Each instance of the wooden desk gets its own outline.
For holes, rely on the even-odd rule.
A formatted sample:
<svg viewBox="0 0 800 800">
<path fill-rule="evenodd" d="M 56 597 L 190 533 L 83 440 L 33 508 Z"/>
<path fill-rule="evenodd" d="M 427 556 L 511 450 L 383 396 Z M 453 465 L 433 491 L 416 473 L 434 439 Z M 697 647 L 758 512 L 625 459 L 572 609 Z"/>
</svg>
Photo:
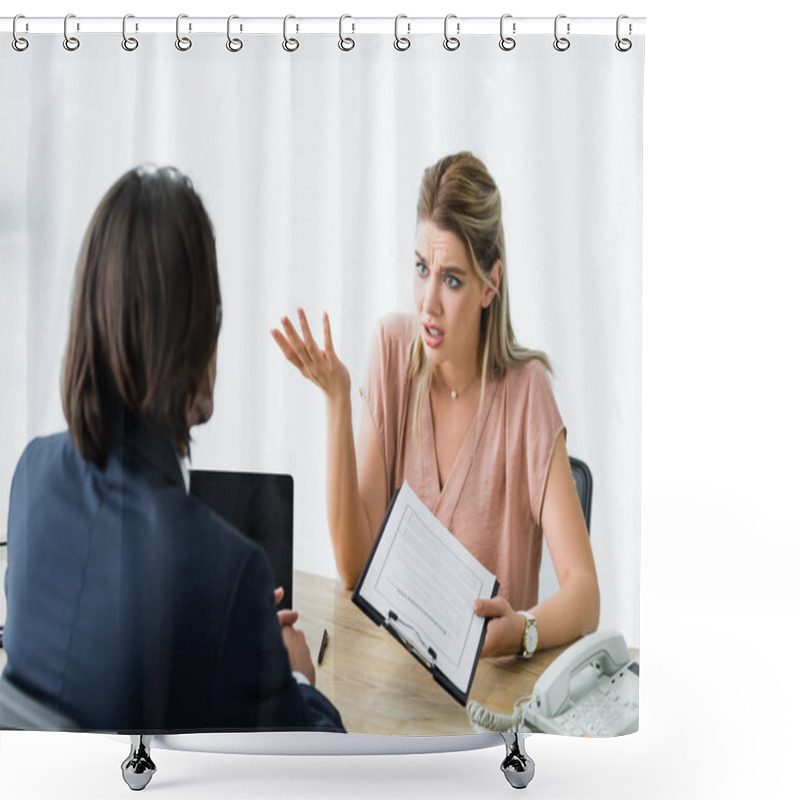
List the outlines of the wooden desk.
<svg viewBox="0 0 800 800">
<path fill-rule="evenodd" d="M 327 629 L 330 638 L 321 667 L 316 665 L 317 686 L 338 708 L 348 731 L 354 733 L 392 735 L 464 734 L 474 732 L 465 711 L 387 631 L 371 622 L 352 602 L 337 580 L 295 571 L 293 590 L 295 608 L 301 613 L 298 625 L 305 633 L 315 665 L 323 629 Z M 529 694 L 536 679 L 564 648 L 555 648 L 537 654 L 527 663 L 512 657 L 480 660 L 470 696 L 494 710 L 510 713 L 516 700 L 521 696 Z M 5 652 L 0 649 L 0 669 L 5 664 Z"/>
<path fill-rule="evenodd" d="M 352 602 L 349 595 L 336 580 L 297 571 L 294 575 L 293 603 L 300 615 L 298 627 L 305 632 L 312 657 L 316 661 L 323 630 L 327 628 L 329 640 L 322 665 L 317 667 L 317 686 L 339 709 L 346 729 L 351 733 L 390 735 L 464 734 L 474 732 L 463 707 L 435 682 L 430 673 L 420 664 L 384 629 L 374 624 Z M 511 713 L 515 700 L 529 694 L 537 678 L 564 648 L 537 652 L 529 662 L 512 657 L 480 660 L 470 697 L 494 710 Z"/>
</svg>

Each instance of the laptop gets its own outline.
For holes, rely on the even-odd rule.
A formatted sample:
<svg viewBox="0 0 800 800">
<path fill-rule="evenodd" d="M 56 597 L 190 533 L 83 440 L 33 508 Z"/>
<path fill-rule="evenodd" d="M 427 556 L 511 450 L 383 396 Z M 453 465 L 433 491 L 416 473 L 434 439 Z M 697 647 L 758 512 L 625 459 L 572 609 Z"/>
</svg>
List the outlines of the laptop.
<svg viewBox="0 0 800 800">
<path fill-rule="evenodd" d="M 264 549 L 268 558 L 276 586 L 283 586 L 285 594 L 279 608 L 292 608 L 293 545 L 293 478 L 289 475 L 193 470 L 190 474 L 190 494 L 246 536 Z"/>
</svg>

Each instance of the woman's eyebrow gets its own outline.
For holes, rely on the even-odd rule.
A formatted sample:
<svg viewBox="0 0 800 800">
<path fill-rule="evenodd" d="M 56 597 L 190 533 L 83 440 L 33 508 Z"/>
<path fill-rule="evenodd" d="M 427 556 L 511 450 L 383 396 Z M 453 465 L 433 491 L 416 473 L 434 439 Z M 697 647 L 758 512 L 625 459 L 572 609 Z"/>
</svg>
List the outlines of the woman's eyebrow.
<svg viewBox="0 0 800 800">
<path fill-rule="evenodd" d="M 469 273 L 462 268 L 457 266 L 446 266 L 442 268 L 442 271 L 450 274 L 454 274 L 460 276 L 465 276 Z M 418 261 L 426 266 L 428 266 L 427 260 L 417 251 L 415 249 L 415 255 Z"/>
</svg>

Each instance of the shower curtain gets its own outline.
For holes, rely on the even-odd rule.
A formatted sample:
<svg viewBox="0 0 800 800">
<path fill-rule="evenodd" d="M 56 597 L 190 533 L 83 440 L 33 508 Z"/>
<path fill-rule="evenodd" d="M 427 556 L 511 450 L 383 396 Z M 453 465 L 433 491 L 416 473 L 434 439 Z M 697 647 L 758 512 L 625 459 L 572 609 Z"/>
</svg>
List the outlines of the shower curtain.
<svg viewBox="0 0 800 800">
<path fill-rule="evenodd" d="M 388 313 L 415 314 L 412 289 L 418 188 L 425 168 L 447 155 L 468 150 L 484 162 L 502 193 L 510 315 L 518 342 L 547 353 L 553 367 L 551 387 L 568 432 L 566 446 L 592 470 L 591 545 L 601 591 L 600 628 L 620 631 L 631 649 L 639 646 L 642 126 L 643 36 L 622 48 L 612 25 L 601 35 L 517 35 L 500 48 L 498 34 L 462 35 L 454 20 L 440 33 L 377 33 L 354 32 L 346 20 L 323 34 L 307 34 L 290 19 L 281 32 L 253 34 L 223 20 L 216 33 L 191 34 L 188 50 L 177 47 L 175 33 L 127 30 L 135 48 L 118 33 L 75 33 L 80 47 L 68 49 L 61 34 L 29 34 L 25 51 L 2 44 L 0 351 L 0 518 L 5 542 L 11 476 L 28 440 L 65 429 L 59 387 L 75 264 L 87 223 L 104 192 L 123 172 L 139 164 L 174 165 L 191 178 L 214 223 L 224 313 L 213 419 L 193 433 L 192 469 L 291 474 L 294 488 L 294 598 L 315 660 L 323 637 L 329 639 L 317 676 L 351 732 L 372 734 L 469 733 L 465 710 L 431 680 L 428 717 L 403 715 L 403 689 L 385 685 L 375 639 L 392 639 L 383 629 L 364 630 L 363 658 L 344 651 L 361 644 L 336 627 L 344 594 L 339 583 L 326 517 L 325 407 L 319 390 L 295 374 L 269 333 L 301 306 L 321 342 L 323 312 L 329 316 L 335 349 L 352 376 L 353 427 L 358 428 L 374 329 Z M 386 702 L 353 714 L 357 699 L 338 690 L 337 671 L 356 669 Z M 540 601 L 559 586 L 545 552 L 539 584 Z M 448 727 L 452 715 L 463 716 L 462 729 Z"/>
</svg>

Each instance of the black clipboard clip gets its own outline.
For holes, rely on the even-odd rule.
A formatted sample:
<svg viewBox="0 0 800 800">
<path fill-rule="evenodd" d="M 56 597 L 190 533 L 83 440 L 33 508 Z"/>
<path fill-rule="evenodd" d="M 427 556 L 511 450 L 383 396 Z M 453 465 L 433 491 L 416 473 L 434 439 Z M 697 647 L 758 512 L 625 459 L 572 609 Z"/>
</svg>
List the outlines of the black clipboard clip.
<svg viewBox="0 0 800 800">
<path fill-rule="evenodd" d="M 407 650 L 427 669 L 435 675 L 439 672 L 436 662 L 436 651 L 431 647 L 425 648 L 422 638 L 413 626 L 400 620 L 397 614 L 393 610 L 389 610 L 384 622 L 384 625 Z M 413 644 L 408 637 L 400 628 L 400 626 L 413 633 L 419 641 L 424 651 Z"/>
</svg>

